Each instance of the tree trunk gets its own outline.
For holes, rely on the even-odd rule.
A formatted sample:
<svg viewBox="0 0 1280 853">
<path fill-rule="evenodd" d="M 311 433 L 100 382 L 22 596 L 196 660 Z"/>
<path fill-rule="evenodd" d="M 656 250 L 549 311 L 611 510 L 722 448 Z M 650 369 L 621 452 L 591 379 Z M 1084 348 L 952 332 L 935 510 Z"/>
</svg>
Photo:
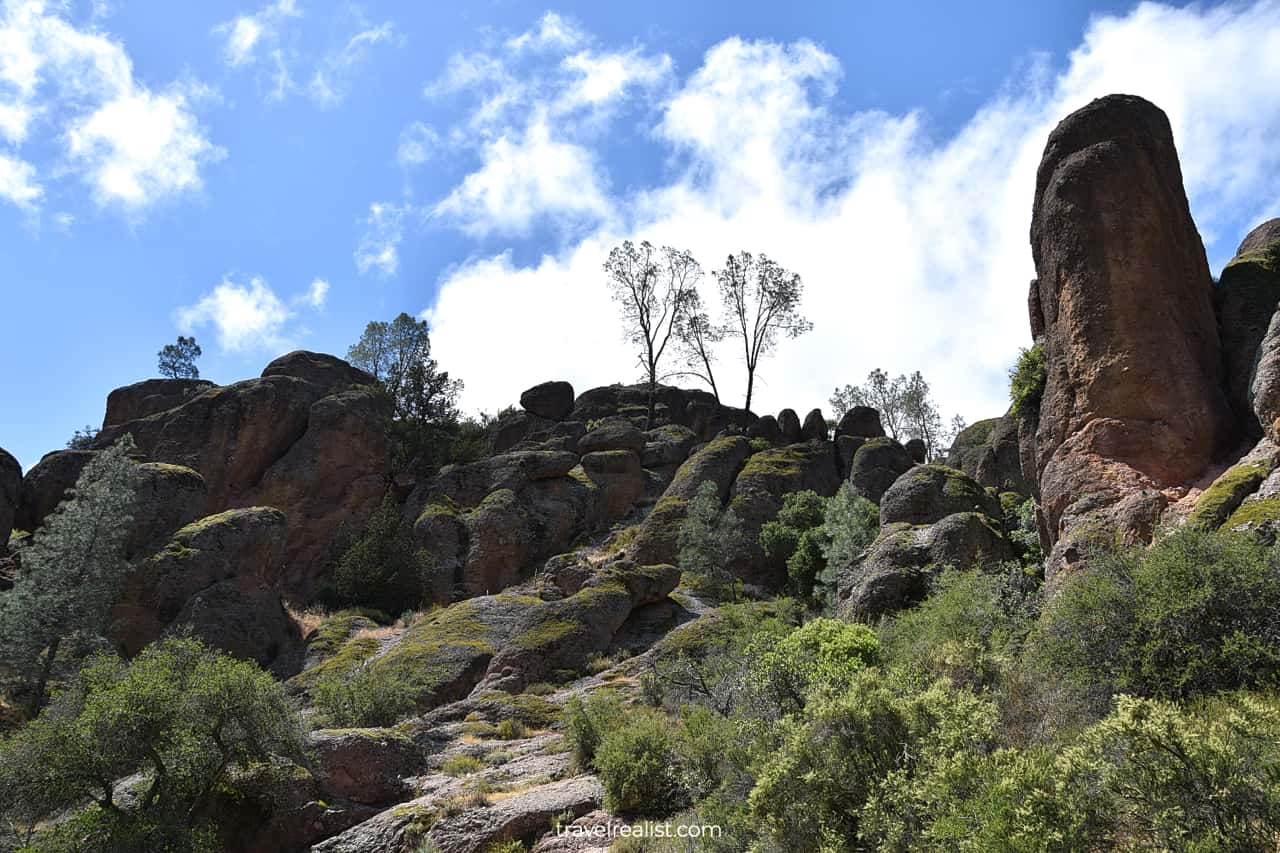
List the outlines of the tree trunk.
<svg viewBox="0 0 1280 853">
<path fill-rule="evenodd" d="M 750 413 L 753 390 L 754 376 L 754 370 L 750 368 L 748 370 L 748 381 L 745 404 L 745 409 Z"/>
<path fill-rule="evenodd" d="M 655 409 L 655 389 L 656 381 L 651 371 L 649 382 L 646 429 L 651 431 L 654 427 Z"/>
</svg>

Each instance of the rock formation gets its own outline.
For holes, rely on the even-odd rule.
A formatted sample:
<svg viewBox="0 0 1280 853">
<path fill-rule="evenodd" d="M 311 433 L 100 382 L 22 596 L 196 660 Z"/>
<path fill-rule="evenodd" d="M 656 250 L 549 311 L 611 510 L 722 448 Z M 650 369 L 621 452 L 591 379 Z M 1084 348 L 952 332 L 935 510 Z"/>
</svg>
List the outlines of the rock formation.
<svg viewBox="0 0 1280 853">
<path fill-rule="evenodd" d="M 15 458 L 2 448 L 0 448 L 0 556 L 5 553 L 18 510 L 21 496 L 23 479 L 21 467 Z"/>
<path fill-rule="evenodd" d="M 1048 374 L 1035 432 L 1034 469 L 1049 545 L 1055 546 L 1046 570 L 1050 577 L 1072 561 L 1067 520 L 1085 517 L 1070 506 L 1084 496 L 1106 496 L 1084 516 L 1117 529 L 1119 537 L 1142 535 L 1129 521 L 1159 511 L 1167 497 L 1162 491 L 1193 479 L 1234 441 L 1236 433 L 1226 395 L 1223 354 L 1213 307 L 1213 287 L 1201 242 L 1190 215 L 1169 123 L 1162 111 L 1140 98 L 1116 95 L 1097 100 L 1064 119 L 1050 135 L 1037 175 L 1031 237 L 1037 275 L 1030 298 L 1032 332 L 1045 349 Z M 1110 511 L 1136 492 L 1148 495 L 1143 511 L 1134 516 Z"/>
</svg>

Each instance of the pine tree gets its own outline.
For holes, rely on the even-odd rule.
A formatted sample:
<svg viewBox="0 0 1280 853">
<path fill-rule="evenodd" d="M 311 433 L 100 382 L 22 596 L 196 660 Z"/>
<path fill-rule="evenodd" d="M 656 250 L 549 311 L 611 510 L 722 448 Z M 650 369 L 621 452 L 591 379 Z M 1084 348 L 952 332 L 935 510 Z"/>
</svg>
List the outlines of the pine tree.
<svg viewBox="0 0 1280 853">
<path fill-rule="evenodd" d="M 128 435 L 98 454 L 85 466 L 72 492 L 44 522 L 20 553 L 21 570 L 13 588 L 0 601 L 0 658 L 17 670 L 28 682 L 32 715 L 44 704 L 48 681 L 60 649 L 68 639 L 78 636 L 93 638 L 104 634 L 126 570 L 125 550 L 135 496 L 133 464 L 128 457 L 135 445 Z"/>
<path fill-rule="evenodd" d="M 158 369 L 163 377 L 178 379 L 199 379 L 199 370 L 195 363 L 202 354 L 202 349 L 196 342 L 194 336 L 190 337 L 179 336 L 176 343 L 167 345 L 158 353 Z"/>
<path fill-rule="evenodd" d="M 693 589 L 720 596 L 727 587 L 735 588 L 735 579 L 727 570 L 727 565 L 746 551 L 746 540 L 741 524 L 733 511 L 722 507 L 717 488 L 712 480 L 702 482 L 689 506 L 688 514 L 679 534 L 679 565 Z"/>
</svg>

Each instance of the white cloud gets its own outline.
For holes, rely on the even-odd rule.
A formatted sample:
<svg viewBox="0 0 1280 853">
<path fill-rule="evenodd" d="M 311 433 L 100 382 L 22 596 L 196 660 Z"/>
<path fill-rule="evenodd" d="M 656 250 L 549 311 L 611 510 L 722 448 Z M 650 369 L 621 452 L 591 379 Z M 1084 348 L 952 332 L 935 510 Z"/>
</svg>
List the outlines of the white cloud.
<svg viewBox="0 0 1280 853">
<path fill-rule="evenodd" d="M 327 55 L 312 75 L 308 88 L 309 93 L 316 102 L 325 106 L 331 106 L 342 101 L 349 86 L 349 78 L 355 68 L 365 61 L 371 48 L 394 38 L 395 30 L 389 21 L 378 26 L 366 28 L 352 36 L 341 49 Z"/>
<path fill-rule="evenodd" d="M 407 168 L 423 164 L 432 157 L 441 143 L 439 135 L 433 128 L 419 121 L 411 123 L 401 134 L 397 149 L 397 162 L 403 167 Z"/>
<path fill-rule="evenodd" d="M 205 93 L 198 85 L 174 86 L 157 92 L 139 82 L 123 45 L 95 28 L 80 29 L 59 15 L 60 5 L 47 6 L 40 0 L 11 0 L 0 7 L 0 134 L 16 147 L 28 142 L 33 127 L 48 128 L 63 148 L 69 165 L 86 181 L 100 206 L 115 206 L 134 214 L 170 197 L 201 188 L 203 167 L 223 156 L 223 152 L 209 141 L 191 108 L 192 99 Z M 32 205 L 39 200 L 28 185 L 22 192 L 5 194 L 14 203 Z M 63 171 L 59 163 L 52 172 Z"/>
<path fill-rule="evenodd" d="M 281 24 L 287 19 L 300 16 L 301 12 L 297 7 L 295 0 L 280 0 L 265 6 L 254 14 L 241 14 L 214 27 L 214 33 L 224 37 L 223 54 L 224 61 L 233 68 L 242 68 L 253 64 L 259 60 L 257 49 L 262 46 L 273 46 L 279 42 Z"/>
<path fill-rule="evenodd" d="M 312 281 L 307 292 L 297 300 L 316 310 L 322 309 L 326 303 L 330 287 L 329 282 L 323 279 L 317 278 Z"/>
<path fill-rule="evenodd" d="M 43 194 L 43 189 L 36 181 L 34 168 L 31 164 L 16 158 L 0 154 L 0 196 L 21 209 L 33 211 Z"/>
<path fill-rule="evenodd" d="M 376 202 L 370 205 L 369 214 L 363 221 L 365 231 L 354 257 L 358 272 L 363 275 L 373 272 L 384 277 L 395 276 L 399 267 L 399 246 L 403 239 L 406 218 L 415 213 L 416 209 L 408 203 L 398 205 L 390 203 Z"/>
<path fill-rule="evenodd" d="M 509 52 L 537 51 L 562 49 L 570 49 L 586 41 L 586 35 L 572 22 L 555 12 L 547 11 L 540 20 L 536 28 L 509 39 L 504 45 Z"/>
<path fill-rule="evenodd" d="M 556 106 L 566 111 L 582 105 L 599 106 L 619 100 L 632 87 L 650 87 L 662 82 L 672 71 L 672 60 L 666 55 L 647 56 L 639 48 L 625 52 L 603 52 L 583 51 L 565 58 L 561 66 L 578 78 L 569 87 Z"/>
<path fill-rule="evenodd" d="M 285 326 L 293 314 L 262 278 L 254 276 L 245 286 L 227 277 L 194 305 L 180 308 L 174 314 L 175 323 L 182 332 L 190 334 L 204 327 L 213 327 L 220 347 L 227 352 L 236 353 L 254 350 L 279 350 L 289 347 L 289 339 L 285 331 Z"/>
<path fill-rule="evenodd" d="M 614 214 L 533 264 L 517 265 L 508 254 L 470 260 L 444 275 L 436 301 L 424 314 L 432 322 L 434 355 L 465 378 L 464 406 L 493 410 L 514 400 L 523 388 L 548 378 L 568 379 L 581 389 L 635 376 L 634 357 L 625 343 L 599 271 L 609 247 L 627 237 L 690 248 L 710 271 L 732 250 L 762 251 L 805 277 L 804 311 L 816 324 L 811 334 L 781 344 L 776 356 L 761 365 L 756 411 L 824 406 L 833 385 L 861 381 L 871 368 L 925 372 L 945 410 L 976 419 L 1004 411 L 1007 365 L 1029 334 L 1024 297 L 1033 270 L 1027 238 L 1036 168 L 1049 131 L 1065 114 L 1108 92 L 1129 92 L 1149 98 L 1169 112 L 1194 214 L 1205 238 L 1222 240 L 1214 265 L 1265 212 L 1275 214 L 1280 185 L 1280 4 L 1267 0 L 1251 6 L 1178 9 L 1147 3 L 1120 17 L 1097 17 L 1058 73 L 1036 62 L 953 133 L 939 137 L 924 113 L 842 112 L 836 97 L 841 71 L 835 59 L 811 42 L 781 44 L 730 39 L 708 50 L 702 64 L 665 102 L 656 142 L 674 170 L 666 181 L 602 201 Z M 517 225 L 501 202 L 519 198 L 495 163 L 517 163 L 526 123 L 510 118 L 492 136 L 517 140 L 501 157 L 489 157 L 453 191 L 459 207 Z M 743 382 L 733 349 L 724 347 L 719 377 L 726 400 L 740 402 Z M 492 340 L 527 357 L 494 360 Z M 578 161 L 593 163 L 587 142 L 579 142 Z M 597 163 L 594 187 L 608 180 Z M 478 232 L 480 223 L 463 216 L 462 224 Z"/>
<path fill-rule="evenodd" d="M 532 124 L 519 136 L 498 138 L 484 146 L 481 169 L 468 175 L 457 188 L 434 208 L 434 214 L 455 219 L 466 232 L 477 235 L 526 232 L 540 215 L 582 218 L 601 218 L 609 213 L 609 205 L 591 153 L 581 146 L 554 139 L 546 122 Z"/>
</svg>

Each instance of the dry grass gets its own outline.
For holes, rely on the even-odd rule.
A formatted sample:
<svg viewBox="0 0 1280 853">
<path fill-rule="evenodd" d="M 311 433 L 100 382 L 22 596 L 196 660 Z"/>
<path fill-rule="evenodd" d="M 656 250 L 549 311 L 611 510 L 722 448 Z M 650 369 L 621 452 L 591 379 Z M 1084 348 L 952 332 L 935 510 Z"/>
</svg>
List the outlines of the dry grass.
<svg viewBox="0 0 1280 853">
<path fill-rule="evenodd" d="M 306 638 L 312 632 L 320 627 L 330 614 L 327 610 L 316 605 L 301 607 L 296 604 L 286 601 L 285 608 L 289 618 L 298 628 L 302 637 Z"/>
</svg>

